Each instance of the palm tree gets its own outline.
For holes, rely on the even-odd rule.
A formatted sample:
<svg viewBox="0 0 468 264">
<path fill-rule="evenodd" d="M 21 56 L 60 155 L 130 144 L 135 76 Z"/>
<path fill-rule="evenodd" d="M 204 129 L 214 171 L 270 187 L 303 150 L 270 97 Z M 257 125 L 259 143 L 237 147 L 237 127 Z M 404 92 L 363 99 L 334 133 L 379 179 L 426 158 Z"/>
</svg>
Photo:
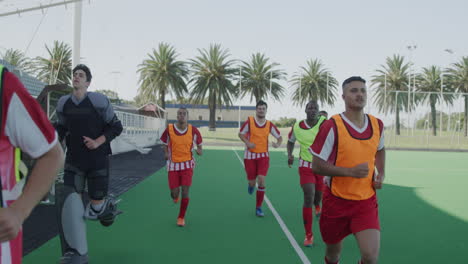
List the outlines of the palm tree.
<svg viewBox="0 0 468 264">
<path fill-rule="evenodd" d="M 25 55 L 22 51 L 15 49 L 8 49 L 1 55 L 2 59 L 6 61 L 13 66 L 14 66 L 20 70 L 30 73 L 32 70 L 31 59 L 25 56 Z"/>
<path fill-rule="evenodd" d="M 178 55 L 175 50 L 174 47 L 166 43 L 160 43 L 157 50 L 153 48 L 152 53 L 148 54 L 149 58 L 144 60 L 138 67 L 137 71 L 140 75 L 139 82 L 140 83 L 139 92 L 143 98 L 147 98 L 147 101 L 151 101 L 156 102 L 158 97 L 161 108 L 165 108 L 166 95 L 168 94 L 175 95 L 178 100 L 188 93 L 186 82 L 189 72 L 186 63 L 177 59 Z"/>
<path fill-rule="evenodd" d="M 145 97 L 142 93 L 138 93 L 133 99 L 134 103 L 135 101 L 135 106 L 140 107 L 148 103 L 155 102 L 157 101 L 155 100 L 150 99 L 152 98 Z"/>
<path fill-rule="evenodd" d="M 254 97 L 256 102 L 266 98 L 270 94 L 274 99 L 279 100 L 284 97 L 284 87 L 280 85 L 277 81 L 285 79 L 286 73 L 281 70 L 272 69 L 280 65 L 277 63 L 268 63 L 269 59 L 263 54 L 257 53 L 252 55 L 250 63 L 242 61 L 241 71 L 242 73 L 242 92 L 241 90 L 242 97 L 249 93 L 251 101 Z"/>
<path fill-rule="evenodd" d="M 51 50 L 47 45 L 45 46 L 49 56 L 49 58 L 37 57 L 35 60 L 35 67 L 37 70 L 37 77 L 42 81 L 49 84 L 71 84 L 72 61 L 71 58 L 72 53 L 70 45 L 63 42 L 55 41 Z"/>
<path fill-rule="evenodd" d="M 372 77 L 371 86 L 377 88 L 374 97 L 374 101 L 380 112 L 386 113 L 390 112 L 391 113 L 395 112 L 396 116 L 396 134 L 400 136 L 400 110 L 408 110 L 408 85 L 410 64 L 405 62 L 404 56 L 397 55 L 393 55 L 393 57 L 386 57 L 386 65 L 381 65 L 381 68 L 376 70 L 377 74 Z M 409 108 L 414 108 L 415 105 L 411 104 Z"/>
<path fill-rule="evenodd" d="M 461 93 L 468 93 L 468 56 L 464 56 L 466 57 L 462 57 L 460 61 L 452 64 L 452 66 L 447 70 L 448 76 L 448 81 L 449 85 Z M 465 106 L 464 113 L 464 132 L 465 138 L 468 134 L 468 94 L 463 94 Z"/>
<path fill-rule="evenodd" d="M 191 64 L 193 73 L 190 83 L 192 83 L 191 99 L 196 103 L 201 103 L 207 96 L 210 114 L 209 121 L 209 130 L 215 130 L 215 123 L 216 107 L 224 105 L 232 105 L 232 97 L 237 95 L 237 89 L 232 82 L 238 70 L 233 67 L 234 61 L 227 59 L 230 55 L 227 49 L 223 50 L 219 44 L 215 45 L 210 45 L 209 49 L 198 50 L 200 55 L 191 60 Z"/>
<path fill-rule="evenodd" d="M 417 78 L 418 82 L 417 91 L 425 92 L 429 92 L 422 95 L 421 98 L 423 100 L 428 100 L 430 105 L 431 113 L 431 119 L 433 134 L 435 136 L 437 131 L 436 110 L 436 105 L 438 102 L 445 101 L 452 105 L 455 98 L 453 94 L 447 94 L 441 95 L 440 91 L 441 87 L 442 77 L 442 72 L 438 66 L 434 66 L 434 65 L 427 68 L 422 68 L 422 74 L 419 74 Z M 443 90 L 446 92 L 453 92 L 448 87 Z"/>
<path fill-rule="evenodd" d="M 322 104 L 322 106 L 327 105 L 332 105 L 335 103 L 336 99 L 335 93 L 337 89 L 338 83 L 329 70 L 325 68 L 324 64 L 318 59 L 312 59 L 307 61 L 307 67 L 301 66 L 301 73 L 295 74 L 292 79 L 291 82 L 296 88 L 293 94 L 293 100 L 296 105 L 303 104 L 311 100 L 316 100 Z"/>
</svg>

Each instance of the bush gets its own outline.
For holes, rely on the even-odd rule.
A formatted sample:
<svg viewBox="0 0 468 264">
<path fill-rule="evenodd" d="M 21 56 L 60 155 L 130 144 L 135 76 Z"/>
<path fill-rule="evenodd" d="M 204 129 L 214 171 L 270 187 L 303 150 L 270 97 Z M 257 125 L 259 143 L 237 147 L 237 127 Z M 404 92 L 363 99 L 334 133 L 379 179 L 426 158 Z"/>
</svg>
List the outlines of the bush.
<svg viewBox="0 0 468 264">
<path fill-rule="evenodd" d="M 281 128 L 286 127 L 291 127 L 295 124 L 296 120 L 296 118 L 292 118 L 282 117 L 278 120 L 274 120 L 272 121 L 276 126 Z"/>
</svg>

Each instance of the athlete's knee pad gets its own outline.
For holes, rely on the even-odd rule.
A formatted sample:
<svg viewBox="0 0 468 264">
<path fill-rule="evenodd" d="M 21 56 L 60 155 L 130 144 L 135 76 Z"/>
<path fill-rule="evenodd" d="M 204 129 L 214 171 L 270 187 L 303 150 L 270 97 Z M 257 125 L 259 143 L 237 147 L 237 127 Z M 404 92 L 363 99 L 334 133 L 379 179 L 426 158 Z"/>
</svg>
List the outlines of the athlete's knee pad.
<svg viewBox="0 0 468 264">
<path fill-rule="evenodd" d="M 111 196 L 109 196 L 104 199 L 103 205 L 100 211 L 98 212 L 93 209 L 91 203 L 88 203 L 85 210 L 85 218 L 92 220 L 99 220 L 103 226 L 108 226 L 112 225 L 117 215 L 121 214 L 122 212 L 118 210 L 117 209 L 118 200 Z"/>
<path fill-rule="evenodd" d="M 86 177 L 86 173 L 83 171 L 74 166 L 69 164 L 65 164 L 63 180 L 64 180 L 64 185 L 65 185 L 73 187 L 75 191 L 79 193 L 83 193 L 85 188 Z"/>
<path fill-rule="evenodd" d="M 86 234 L 86 228 L 85 221 L 83 217 L 84 213 L 84 208 L 81 196 L 76 192 L 74 187 L 66 185 L 58 184 L 56 187 L 56 201 L 57 215 L 59 226 L 59 232 L 61 241 L 62 251 L 63 254 L 68 251 L 72 250 L 81 255 L 84 255 L 88 253 Z"/>
<path fill-rule="evenodd" d="M 88 192 L 90 198 L 94 200 L 101 200 L 105 198 L 107 196 L 108 190 L 109 177 L 108 168 L 103 168 L 105 169 L 94 170 L 89 172 L 87 176 Z"/>
</svg>

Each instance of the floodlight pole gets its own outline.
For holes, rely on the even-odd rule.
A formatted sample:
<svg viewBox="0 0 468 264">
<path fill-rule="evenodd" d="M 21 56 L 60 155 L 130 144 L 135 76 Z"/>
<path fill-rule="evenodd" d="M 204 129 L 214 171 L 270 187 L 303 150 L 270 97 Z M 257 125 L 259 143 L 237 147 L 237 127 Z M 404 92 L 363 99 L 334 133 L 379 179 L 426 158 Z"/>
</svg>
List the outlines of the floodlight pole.
<svg viewBox="0 0 468 264">
<path fill-rule="evenodd" d="M 442 106 L 443 94 L 443 78 L 444 74 L 442 73 L 440 77 L 441 78 L 440 97 L 440 102 Z M 442 110 L 440 110 L 440 123 L 439 132 L 439 136 L 441 136 L 442 132 Z"/>
<path fill-rule="evenodd" d="M 76 1 L 74 4 L 73 25 L 73 37 L 72 58 L 72 67 L 74 67 L 78 64 L 80 63 L 80 55 L 81 33 L 81 28 L 82 6 L 82 1 Z"/>
<path fill-rule="evenodd" d="M 239 97 L 240 99 L 242 88 L 242 66 L 240 66 L 239 69 Z M 238 126 L 240 130 L 241 124 L 241 106 L 240 101 L 239 99 L 238 114 Z"/>
<path fill-rule="evenodd" d="M 386 106 L 386 101 L 387 85 L 387 76 L 388 75 L 384 74 L 384 93 L 383 108 L 383 109 L 386 114 L 385 104 Z"/>
</svg>

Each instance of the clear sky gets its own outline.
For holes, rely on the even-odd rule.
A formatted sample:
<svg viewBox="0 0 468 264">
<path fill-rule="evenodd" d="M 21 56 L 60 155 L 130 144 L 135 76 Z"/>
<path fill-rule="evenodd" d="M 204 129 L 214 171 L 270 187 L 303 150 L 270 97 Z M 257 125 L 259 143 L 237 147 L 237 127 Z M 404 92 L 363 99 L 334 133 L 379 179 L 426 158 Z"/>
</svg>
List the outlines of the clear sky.
<svg viewBox="0 0 468 264">
<path fill-rule="evenodd" d="M 123 0 L 92 0 L 83 2 L 83 14 L 81 55 L 84 63 L 89 64 L 94 76 L 90 89 L 108 89 L 117 91 L 122 98 L 131 99 L 136 95 L 138 84 L 137 67 L 160 42 L 167 42 L 176 47 L 181 59 L 186 60 L 198 55 L 198 48 L 208 48 L 211 43 L 218 43 L 230 51 L 232 59 L 248 60 L 252 53 L 259 52 L 264 53 L 285 70 L 290 78 L 308 59 L 319 58 L 340 82 L 352 75 L 359 75 L 369 80 L 376 68 L 385 62 L 385 57 L 400 54 L 412 59 L 417 69 L 431 65 L 447 66 L 460 58 L 468 55 L 468 0 L 435 1 L 431 0 L 403 0 L 381 1 L 374 0 L 352 1 L 313 1 L 240 0 L 234 1 L 210 0 L 187 1 Z M 26 51 L 27 57 L 46 56 L 45 44 L 51 45 L 55 39 L 72 44 L 72 25 L 73 5 L 49 8 L 45 12 L 37 11 L 0 18 L 0 53 L 6 48 L 14 48 Z M 277 119 L 281 116 L 303 118 L 303 107 L 293 107 L 289 94 L 293 91 L 288 82 L 283 82 L 289 93 L 281 102 L 270 101 L 269 119 Z M 324 108 L 331 113 L 341 112 L 344 106 L 338 94 L 338 102 L 335 106 Z M 11 0 L 0 0 L 0 13 L 11 9 Z M 411 55 L 407 45 L 418 45 Z M 244 105 L 253 105 L 247 98 L 239 102 Z M 366 109 L 375 115 L 375 106 Z M 452 55 L 443 51 L 448 48 L 454 51 Z M 30 0 L 32 6 L 37 1 Z"/>
</svg>

